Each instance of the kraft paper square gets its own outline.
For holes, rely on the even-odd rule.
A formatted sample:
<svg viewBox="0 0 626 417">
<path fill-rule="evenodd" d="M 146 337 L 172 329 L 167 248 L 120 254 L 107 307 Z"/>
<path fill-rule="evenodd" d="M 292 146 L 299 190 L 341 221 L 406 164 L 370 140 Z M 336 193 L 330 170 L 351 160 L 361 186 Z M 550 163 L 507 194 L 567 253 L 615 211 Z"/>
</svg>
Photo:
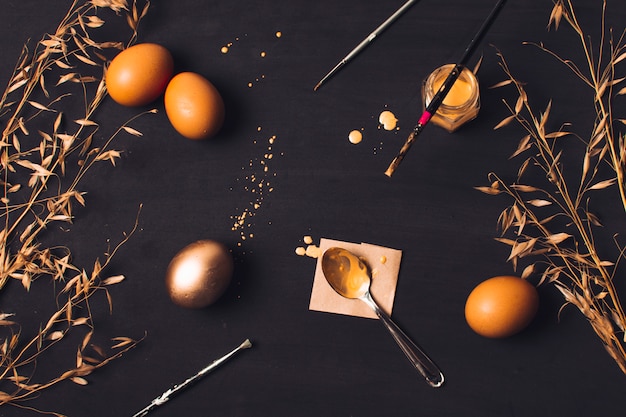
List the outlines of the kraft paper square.
<svg viewBox="0 0 626 417">
<path fill-rule="evenodd" d="M 319 245 L 320 255 L 318 256 L 309 308 L 310 310 L 369 318 L 378 318 L 373 310 L 362 301 L 357 299 L 348 299 L 337 294 L 327 282 L 322 271 L 321 263 L 323 252 L 332 247 L 340 247 L 348 250 L 362 259 L 371 271 L 372 279 L 370 291 L 372 296 L 382 310 L 391 316 L 396 290 L 402 251 L 366 243 L 354 243 L 322 238 Z"/>
</svg>

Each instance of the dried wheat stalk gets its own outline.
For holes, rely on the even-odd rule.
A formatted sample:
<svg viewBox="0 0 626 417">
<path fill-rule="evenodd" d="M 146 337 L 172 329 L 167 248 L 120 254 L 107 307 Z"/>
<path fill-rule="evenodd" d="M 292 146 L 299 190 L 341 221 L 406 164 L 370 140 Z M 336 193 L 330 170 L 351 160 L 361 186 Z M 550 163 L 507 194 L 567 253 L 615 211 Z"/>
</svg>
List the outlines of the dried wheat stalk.
<svg viewBox="0 0 626 417">
<path fill-rule="evenodd" d="M 602 10 L 602 37 L 595 47 L 582 29 L 571 0 L 555 0 L 548 26 L 557 28 L 565 21 L 577 35 L 585 57 L 584 65 L 579 65 L 540 44 L 536 46 L 565 65 L 593 92 L 593 131 L 583 137 L 574 133 L 569 123 L 561 123 L 556 128 L 550 117 L 552 102 L 540 113 L 531 106 L 523 83 L 516 78 L 500 53 L 500 64 L 507 78 L 494 87 L 514 86 L 517 98 L 514 103 L 504 101 L 511 114 L 497 125 L 496 130 L 516 121 L 526 132 L 512 157 L 525 157 L 519 167 L 516 179 L 512 184 L 493 172 L 489 175 L 491 185 L 476 188 L 490 195 L 505 194 L 514 202 L 500 214 L 498 222 L 502 235 L 497 239 L 511 247 L 509 259 L 516 268 L 523 258 L 531 259 L 521 275 L 526 278 L 534 274 L 539 277 L 539 284 L 551 283 L 563 294 L 566 305 L 573 305 L 580 310 L 621 370 L 626 374 L 626 317 L 616 286 L 619 262 L 624 259 L 626 248 L 620 242 L 618 233 L 614 235 L 615 259 L 609 260 L 601 253 L 596 238 L 600 220 L 593 212 L 594 195 L 613 192 L 626 212 L 626 182 L 624 174 L 626 163 L 625 136 L 617 130 L 625 121 L 614 116 L 614 97 L 626 94 L 626 88 L 621 88 L 625 72 L 620 65 L 626 58 L 625 31 L 615 38 L 612 29 L 606 29 L 606 0 Z M 579 140 L 583 143 L 579 164 L 573 166 L 562 161 L 576 158 Z"/>
<path fill-rule="evenodd" d="M 3 189 L 0 205 L 0 290 L 11 280 L 18 280 L 27 291 L 34 281 L 45 277 L 51 279 L 58 290 L 53 301 L 56 310 L 45 324 L 37 324 L 34 331 L 27 330 L 15 314 L 0 311 L 0 404 L 30 409 L 24 402 L 50 387 L 66 380 L 81 384 L 87 384 L 85 377 L 135 346 L 137 341 L 127 337 L 115 337 L 107 350 L 91 341 L 95 330 L 92 303 L 95 294 L 103 294 L 110 309 L 112 300 L 108 288 L 124 280 L 122 275 L 106 277 L 102 274 L 114 255 L 131 236 L 138 224 L 106 253 L 104 261 L 96 260 L 89 271 L 73 264 L 70 249 L 41 245 L 41 234 L 54 224 L 72 223 L 74 204 L 85 205 L 84 193 L 77 186 L 95 163 L 106 162 L 114 164 L 121 153 L 110 146 L 122 132 L 138 137 L 142 134 L 129 125 L 138 115 L 124 123 L 108 138 L 102 139 L 97 134 L 99 126 L 93 116 L 107 94 L 104 79 L 107 63 L 107 51 L 116 52 L 135 42 L 139 24 L 148 11 L 149 0 L 139 9 L 136 0 L 129 6 L 126 0 L 74 0 L 54 33 L 45 35 L 31 49 L 25 45 L 6 89 L 0 98 L 0 120 L 2 128 L 0 143 L 0 185 Z M 58 372 L 58 376 L 42 382 L 37 380 L 36 363 L 44 361 L 45 353 L 59 346 L 76 332 L 83 335 L 78 349 L 74 350 L 75 366 Z M 114 11 L 116 16 L 124 16 L 130 28 L 127 41 L 96 41 L 92 33 L 105 24 L 99 11 L 106 8 Z"/>
</svg>

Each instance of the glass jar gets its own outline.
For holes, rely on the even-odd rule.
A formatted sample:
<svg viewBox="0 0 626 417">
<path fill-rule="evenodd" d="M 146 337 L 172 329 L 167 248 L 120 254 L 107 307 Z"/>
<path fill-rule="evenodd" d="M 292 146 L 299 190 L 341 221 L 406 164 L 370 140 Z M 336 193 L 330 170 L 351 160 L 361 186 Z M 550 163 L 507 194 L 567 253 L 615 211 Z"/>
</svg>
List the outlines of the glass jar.
<svg viewBox="0 0 626 417">
<path fill-rule="evenodd" d="M 478 114 L 480 107 L 480 97 L 478 80 L 472 71 L 464 67 L 458 78 L 430 121 L 452 133 L 465 123 L 474 119 Z M 446 64 L 433 71 L 424 82 L 422 88 L 422 95 L 424 108 L 428 105 L 443 83 L 455 65 L 453 64 Z"/>
</svg>

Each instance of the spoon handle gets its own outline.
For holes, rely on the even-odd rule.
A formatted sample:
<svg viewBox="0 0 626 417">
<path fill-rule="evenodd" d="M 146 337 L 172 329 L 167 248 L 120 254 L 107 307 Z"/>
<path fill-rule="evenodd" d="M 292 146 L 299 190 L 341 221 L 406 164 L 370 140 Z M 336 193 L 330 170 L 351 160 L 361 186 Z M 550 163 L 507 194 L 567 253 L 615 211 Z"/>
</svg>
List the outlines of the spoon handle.
<svg viewBox="0 0 626 417">
<path fill-rule="evenodd" d="M 443 374 L 438 367 L 398 326 L 377 304 L 372 298 L 370 294 L 368 293 L 360 299 L 370 306 L 375 312 L 379 318 L 393 337 L 398 345 L 409 360 L 413 365 L 424 377 L 427 383 L 433 387 L 439 387 L 444 383 L 444 378 Z"/>
</svg>

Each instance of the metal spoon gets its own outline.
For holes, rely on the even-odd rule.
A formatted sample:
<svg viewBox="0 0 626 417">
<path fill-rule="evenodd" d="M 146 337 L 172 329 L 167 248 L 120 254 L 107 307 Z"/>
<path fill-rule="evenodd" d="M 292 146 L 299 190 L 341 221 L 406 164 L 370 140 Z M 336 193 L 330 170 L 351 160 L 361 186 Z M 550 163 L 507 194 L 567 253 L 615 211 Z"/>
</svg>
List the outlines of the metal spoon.
<svg viewBox="0 0 626 417">
<path fill-rule="evenodd" d="M 357 256 L 345 249 L 337 247 L 326 249 L 322 258 L 322 270 L 328 282 L 337 293 L 349 299 L 359 299 L 367 304 L 376 314 L 391 334 L 398 345 L 412 364 L 424 377 L 429 385 L 433 387 L 440 387 L 444 381 L 444 376 L 435 363 L 408 337 L 376 303 L 370 293 L 371 278 L 366 265 Z"/>
</svg>

